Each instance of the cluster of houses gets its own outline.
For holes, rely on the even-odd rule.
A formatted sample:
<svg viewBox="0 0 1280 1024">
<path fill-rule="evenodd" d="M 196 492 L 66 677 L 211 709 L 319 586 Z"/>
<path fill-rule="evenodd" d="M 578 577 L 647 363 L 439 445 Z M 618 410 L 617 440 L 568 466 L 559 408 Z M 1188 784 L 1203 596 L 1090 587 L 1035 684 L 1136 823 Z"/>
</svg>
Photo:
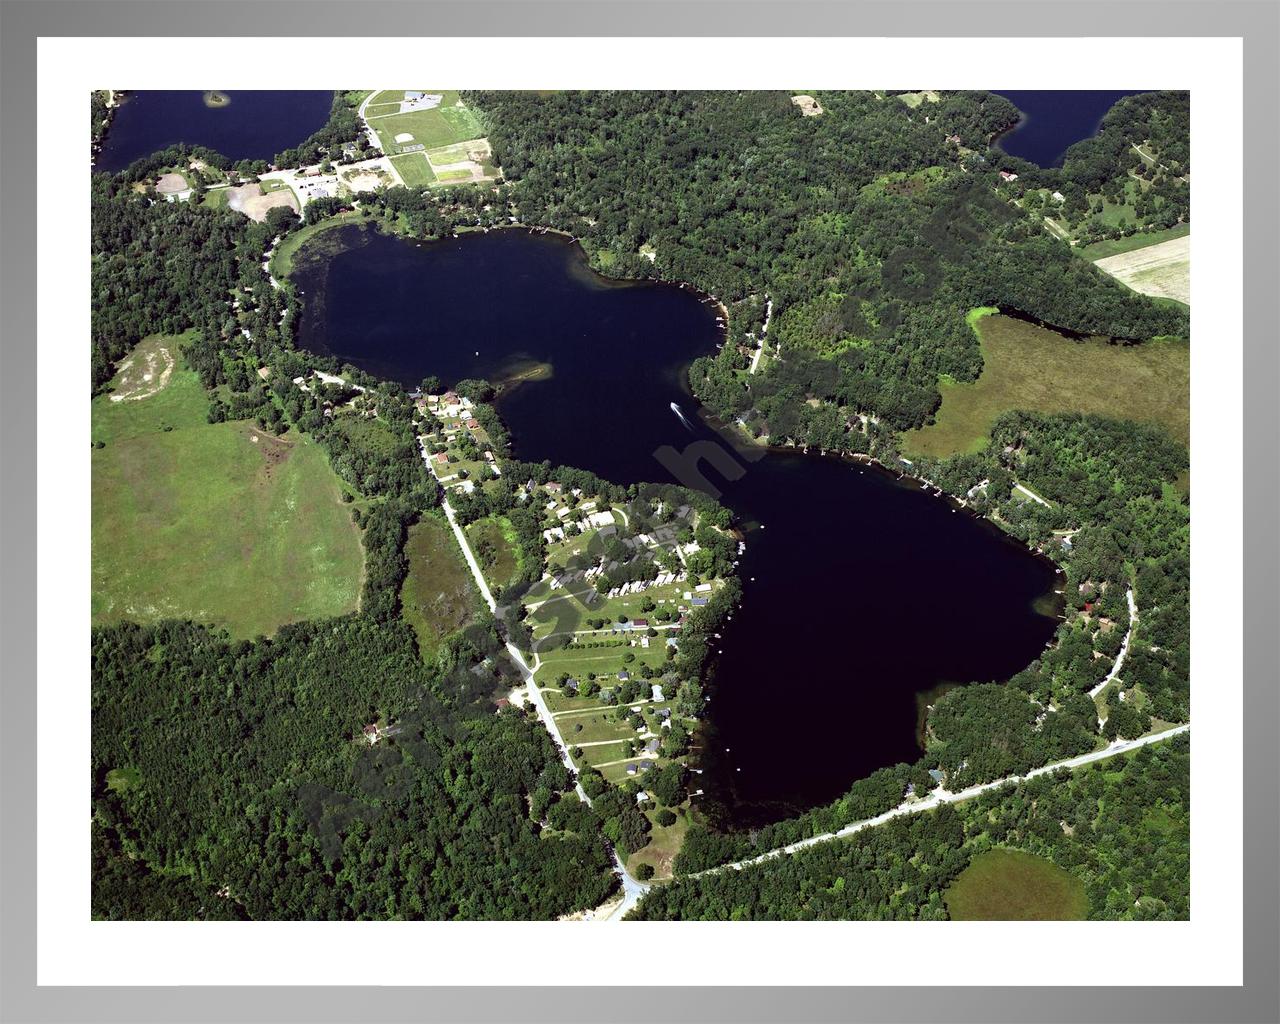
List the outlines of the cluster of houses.
<svg viewBox="0 0 1280 1024">
<path fill-rule="evenodd" d="M 615 527 L 614 513 L 608 510 L 598 511 L 588 511 L 594 507 L 594 503 L 587 503 L 576 510 L 567 506 L 557 506 L 556 501 L 547 502 L 546 511 L 553 512 L 560 520 L 565 520 L 576 511 L 587 511 L 584 517 L 571 523 L 565 522 L 559 526 L 548 528 L 543 531 L 544 538 L 548 543 L 565 540 L 567 536 L 567 529 L 582 533 L 590 529 L 609 529 Z"/>
<path fill-rule="evenodd" d="M 411 395 L 419 412 L 433 417 L 440 422 L 446 446 L 464 430 L 474 439 L 478 446 L 486 444 L 488 439 L 474 413 L 475 406 L 471 399 L 449 390 L 442 395 L 415 393 Z M 429 462 L 441 483 L 451 483 L 457 474 L 448 474 L 450 459 L 448 451 L 430 454 Z M 501 476 L 501 470 L 493 451 L 482 447 L 481 457 L 495 476 Z M 465 479 L 453 483 L 452 489 L 471 494 L 476 486 L 473 480 Z M 433 439 L 432 431 L 418 439 L 423 444 Z"/>
</svg>

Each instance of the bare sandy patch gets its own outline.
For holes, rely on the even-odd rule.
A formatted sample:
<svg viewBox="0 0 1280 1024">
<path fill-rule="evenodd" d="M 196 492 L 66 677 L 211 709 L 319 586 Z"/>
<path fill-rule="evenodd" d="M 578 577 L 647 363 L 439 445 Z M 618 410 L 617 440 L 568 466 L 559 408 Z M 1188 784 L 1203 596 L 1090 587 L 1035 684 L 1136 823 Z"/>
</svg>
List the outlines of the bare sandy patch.
<svg viewBox="0 0 1280 1024">
<path fill-rule="evenodd" d="M 256 182 L 228 189 L 228 207 L 242 213 L 256 222 L 265 222 L 268 210 L 277 207 L 286 206 L 298 213 L 298 204 L 291 191 L 286 188 L 264 194 L 260 185 Z"/>
<path fill-rule="evenodd" d="M 172 172 L 163 175 L 158 179 L 156 187 L 157 192 L 163 195 L 176 194 L 191 188 L 181 173 Z"/>
<path fill-rule="evenodd" d="M 117 384 L 109 399 L 113 402 L 142 400 L 157 394 L 168 385 L 175 365 L 175 360 L 167 347 L 162 344 L 144 341 L 135 350 L 133 355 L 120 365 L 117 376 Z"/>
<path fill-rule="evenodd" d="M 1149 246 L 1097 260 L 1095 265 L 1135 291 L 1148 295 L 1173 299 L 1190 305 L 1190 234 Z"/>
<path fill-rule="evenodd" d="M 821 115 L 824 112 L 823 109 L 813 96 L 805 94 L 791 96 L 791 102 L 801 109 L 803 116 L 809 117 Z"/>
</svg>

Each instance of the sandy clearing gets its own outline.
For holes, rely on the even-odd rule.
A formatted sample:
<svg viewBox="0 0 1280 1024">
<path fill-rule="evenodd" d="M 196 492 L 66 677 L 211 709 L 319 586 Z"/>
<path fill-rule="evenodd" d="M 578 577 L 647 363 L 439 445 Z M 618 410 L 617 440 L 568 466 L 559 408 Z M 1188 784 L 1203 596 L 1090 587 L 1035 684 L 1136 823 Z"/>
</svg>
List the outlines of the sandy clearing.
<svg viewBox="0 0 1280 1024">
<path fill-rule="evenodd" d="M 191 188 L 181 173 L 172 172 L 163 175 L 158 179 L 156 187 L 157 192 L 163 195 L 176 194 Z"/>
<path fill-rule="evenodd" d="M 109 397 L 112 402 L 143 400 L 156 394 L 168 385 L 174 366 L 174 360 L 167 348 L 160 347 L 140 355 L 141 365 L 136 367 L 133 356 L 120 366 L 118 387 Z"/>
<path fill-rule="evenodd" d="M 823 109 L 813 96 L 805 94 L 800 94 L 791 96 L 791 102 L 795 105 L 800 108 L 803 116 L 808 117 L 817 116 L 823 113 Z"/>
<path fill-rule="evenodd" d="M 1190 234 L 1124 253 L 1094 261 L 1096 266 L 1134 290 L 1144 294 L 1174 299 L 1190 305 Z"/>
<path fill-rule="evenodd" d="M 264 194 L 260 185 L 255 182 L 228 189 L 228 207 L 245 215 L 256 222 L 264 222 L 269 209 L 285 205 L 298 214 L 298 204 L 291 191 L 286 188 Z"/>
</svg>

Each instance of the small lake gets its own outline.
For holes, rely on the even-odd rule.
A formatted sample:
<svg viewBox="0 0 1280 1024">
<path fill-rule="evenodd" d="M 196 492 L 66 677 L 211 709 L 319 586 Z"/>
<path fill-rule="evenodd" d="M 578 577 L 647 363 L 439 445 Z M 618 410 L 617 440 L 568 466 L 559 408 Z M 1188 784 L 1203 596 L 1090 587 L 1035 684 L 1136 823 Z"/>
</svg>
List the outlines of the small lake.
<svg viewBox="0 0 1280 1024">
<path fill-rule="evenodd" d="M 1038 656 L 1057 626 L 1051 607 L 1055 570 L 988 524 L 890 474 L 834 458 L 755 450 L 740 479 L 730 482 L 706 470 L 745 531 L 747 548 L 740 565 L 745 600 L 724 629 L 698 782 L 723 809 L 722 820 L 738 825 L 770 820 L 833 799 L 876 768 L 917 758 L 918 696 L 946 684 L 1008 678 Z M 739 444 L 700 417 L 684 378 L 690 360 L 714 351 L 720 337 L 716 308 L 678 285 L 608 281 L 589 270 L 577 245 L 555 236 L 507 230 L 418 245 L 353 225 L 327 232 L 302 252 L 293 279 L 305 296 L 299 344 L 412 386 L 434 373 L 447 383 L 467 376 L 499 379 L 526 365 L 551 364 L 551 375 L 511 387 L 500 396 L 499 410 L 512 432 L 518 458 L 583 467 L 620 484 L 671 479 L 654 450 L 703 440 L 730 449 Z M 689 415 L 687 427 L 669 409 L 673 401 Z"/>
<path fill-rule="evenodd" d="M 1056 90 L 1042 91 L 1014 91 L 996 90 L 997 94 L 1005 97 L 1015 104 L 1023 114 L 1022 123 L 998 139 L 998 147 L 1007 153 L 1046 168 L 1060 166 L 1063 155 L 1070 146 L 1095 134 L 1102 119 L 1118 100 L 1142 91 Z"/>
<path fill-rule="evenodd" d="M 327 123 L 333 99 L 332 91 L 233 91 L 218 93 L 229 100 L 224 106 L 210 106 L 201 91 L 142 91 L 129 93 L 115 114 L 94 164 L 95 169 L 113 173 L 123 169 L 135 160 L 175 144 L 200 145 L 214 150 L 231 159 L 272 159 L 277 153 L 299 144 Z"/>
</svg>

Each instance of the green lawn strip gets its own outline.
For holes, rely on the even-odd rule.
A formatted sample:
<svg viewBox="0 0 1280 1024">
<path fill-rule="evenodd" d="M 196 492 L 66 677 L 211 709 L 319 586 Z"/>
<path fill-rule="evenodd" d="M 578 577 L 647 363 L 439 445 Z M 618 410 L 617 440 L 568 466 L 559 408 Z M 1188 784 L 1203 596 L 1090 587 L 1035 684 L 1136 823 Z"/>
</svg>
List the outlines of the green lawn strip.
<svg viewBox="0 0 1280 1024">
<path fill-rule="evenodd" d="M 436 517 L 425 516 L 409 529 L 404 548 L 409 567 L 401 590 L 402 612 L 404 618 L 414 630 L 424 659 L 433 658 L 442 640 L 468 623 L 479 607 L 479 594 L 448 525 Z"/>
<path fill-rule="evenodd" d="M 942 382 L 943 399 L 934 424 L 903 434 L 904 453 L 937 457 L 980 450 L 986 443 L 991 425 L 1002 412 L 1017 409 L 1054 413 L 1073 412 L 1090 413 L 1156 423 L 1185 444 L 1189 442 L 1190 346 L 1171 340 L 1155 340 L 1131 346 L 1114 345 L 1098 338 L 1075 342 L 1046 329 L 1009 317 L 993 315 L 982 318 L 978 329 L 985 367 L 978 381 L 969 383 Z"/>
<path fill-rule="evenodd" d="M 978 854 L 949 887 L 944 897 L 951 918 L 955 920 L 1080 920 L 1087 917 L 1089 906 L 1084 883 L 1052 862 L 1028 852 L 1003 848 L 996 848 Z"/>
<path fill-rule="evenodd" d="M 211 209 L 219 209 L 226 208 L 228 204 L 229 194 L 229 189 L 225 188 L 209 189 L 201 196 L 200 206 Z"/>
<path fill-rule="evenodd" d="M 112 402 L 107 394 L 92 403 L 92 434 L 105 445 L 92 453 L 92 615 L 95 623 L 176 617 L 225 626 L 240 638 L 272 632 L 284 623 L 341 614 L 357 608 L 363 563 L 359 535 L 322 448 L 296 432 L 277 439 L 246 422 L 206 423 L 207 399 L 193 373 L 176 370 L 166 389 L 137 402 Z"/>
<path fill-rule="evenodd" d="M 626 669 L 633 674 L 641 667 L 656 668 L 666 663 L 665 649 L 652 645 L 649 649 L 637 648 L 589 648 L 578 650 L 555 650 L 541 654 L 543 668 L 555 678 L 562 672 L 567 672 L 576 678 L 581 678 L 578 673 L 594 672 L 600 675 Z M 624 655 L 629 652 L 637 656 L 630 662 L 625 662 Z"/>
<path fill-rule="evenodd" d="M 634 739 L 639 735 L 632 727 L 614 717 L 618 709 L 601 707 L 598 712 L 558 718 L 556 724 L 566 742 L 572 745 L 614 740 L 619 741 Z M 593 763 L 614 759 L 587 754 Z"/>
<path fill-rule="evenodd" d="M 1087 259 L 1091 262 L 1111 256 L 1129 252 L 1162 242 L 1181 237 L 1190 233 L 1190 223 L 1177 225 L 1171 228 L 1138 232 L 1125 238 L 1105 240 L 1075 249 L 1076 254 Z"/>
<path fill-rule="evenodd" d="M 588 697 L 567 696 L 555 686 L 555 678 L 539 671 L 543 698 L 553 715 L 570 711 L 578 712 L 582 711 L 599 710 L 602 706 L 598 696 Z"/>
</svg>

